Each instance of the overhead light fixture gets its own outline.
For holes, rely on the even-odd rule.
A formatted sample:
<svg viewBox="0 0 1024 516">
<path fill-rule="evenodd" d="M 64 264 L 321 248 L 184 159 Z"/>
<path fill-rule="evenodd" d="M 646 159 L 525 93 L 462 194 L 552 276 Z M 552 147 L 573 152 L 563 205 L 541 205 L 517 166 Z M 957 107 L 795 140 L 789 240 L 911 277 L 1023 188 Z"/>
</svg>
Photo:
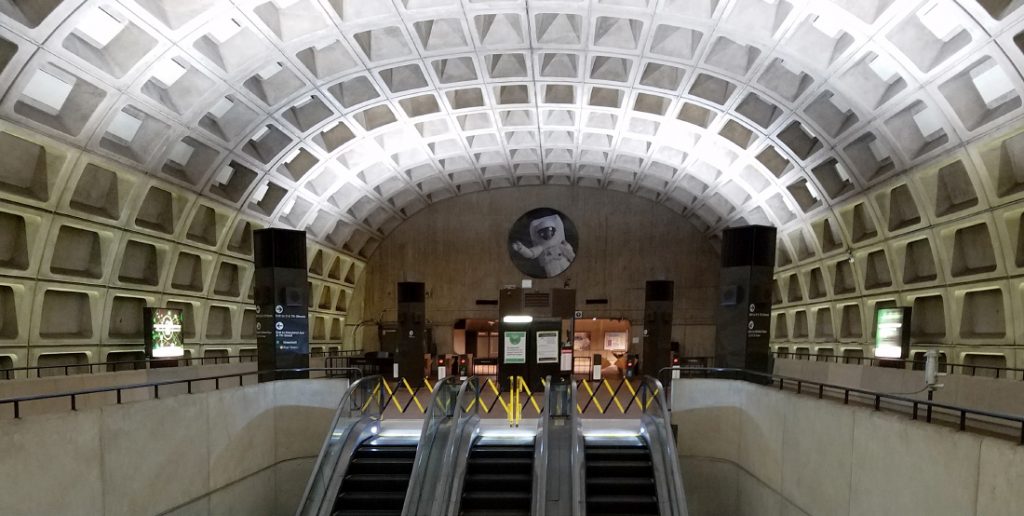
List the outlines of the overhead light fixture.
<svg viewBox="0 0 1024 516">
<path fill-rule="evenodd" d="M 502 320 L 504 323 L 515 324 L 525 324 L 533 322 L 533 317 L 529 315 L 505 315 Z"/>
</svg>

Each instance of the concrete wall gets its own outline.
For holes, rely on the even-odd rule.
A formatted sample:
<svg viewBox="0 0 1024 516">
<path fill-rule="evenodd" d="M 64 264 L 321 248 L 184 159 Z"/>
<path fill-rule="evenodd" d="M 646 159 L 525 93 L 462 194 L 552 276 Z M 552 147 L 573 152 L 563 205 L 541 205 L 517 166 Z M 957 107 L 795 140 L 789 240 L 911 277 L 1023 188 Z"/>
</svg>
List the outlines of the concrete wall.
<svg viewBox="0 0 1024 516">
<path fill-rule="evenodd" d="M 87 410 L 29 417 L 0 423 L 0 481 L 4 488 L 3 514 L 118 515 L 160 514 L 169 511 L 188 515 L 265 514 L 292 514 L 342 394 L 347 388 L 347 380 L 292 380 Z"/>
<path fill-rule="evenodd" d="M 206 377 L 255 372 L 258 365 L 251 363 L 243 363 L 142 370 L 22 379 L 0 382 L 0 399 L 4 399 L 80 391 L 84 390 Z M 21 403 L 20 409 L 22 416 L 64 412 L 70 410 L 70 400 L 66 398 L 55 398 Z M 77 397 L 76 404 L 79 409 L 84 409 L 116 404 L 116 392 L 85 395 Z M 154 398 L 154 389 L 150 388 L 122 390 L 122 402 L 147 400 Z M 187 392 L 187 384 L 161 386 L 160 395 L 164 397 Z M 203 392 L 215 389 L 215 380 L 196 382 L 193 386 L 193 392 Z M 0 419 L 13 418 L 13 404 L 0 405 Z M 235 377 L 222 379 L 221 387 L 239 385 L 239 379 Z M 243 384 L 254 384 L 258 380 L 254 374 L 242 378 Z"/>
<path fill-rule="evenodd" d="M 717 303 L 719 257 L 709 240 L 687 220 L 667 208 L 629 194 L 602 190 L 549 186 L 488 191 L 451 199 L 432 205 L 403 223 L 384 241 L 368 261 L 362 284 L 357 287 L 348 327 L 366 319 L 395 321 L 397 281 L 424 281 L 430 296 L 426 299 L 427 317 L 434 326 L 433 334 L 440 352 L 452 352 L 452 324 L 460 318 L 497 318 L 497 306 L 476 306 L 476 299 L 496 299 L 502 285 L 518 285 L 524 275 L 516 269 L 508 255 L 508 231 L 517 218 L 535 207 L 550 207 L 560 210 L 574 222 L 581 238 L 573 265 L 556 279 L 534 280 L 534 289 L 561 288 L 566 281 L 577 290 L 577 304 L 587 317 L 630 318 L 637 336 L 642 329 L 645 280 L 675 280 L 674 340 L 684 343 L 689 354 L 711 354 L 714 340 L 714 308 Z M 358 336 L 365 350 L 376 347 L 376 328 L 371 324 L 360 328 Z M 584 306 L 585 298 L 608 298 L 609 305 Z"/>
<path fill-rule="evenodd" d="M 917 371 L 858 365 L 784 359 L 776 359 L 774 368 L 775 374 L 837 385 L 864 389 L 875 392 L 900 393 L 916 392 L 910 396 L 926 400 L 927 392 L 919 392 L 924 386 L 923 371 Z M 951 374 L 940 376 L 939 383 L 943 386 L 934 393 L 934 401 L 983 410 L 1007 414 L 1024 414 L 1024 381 Z M 1020 431 L 1016 425 L 1012 431 Z"/>
<path fill-rule="evenodd" d="M 741 382 L 721 380 L 675 380 L 673 387 L 673 422 L 678 425 L 678 446 L 692 515 L 727 514 L 758 516 L 786 515 L 901 516 L 985 516 L 1019 514 L 1024 508 L 1024 494 L 1018 489 L 1024 479 L 1024 449 L 1009 441 L 916 422 L 900 415 L 836 403 Z"/>
</svg>

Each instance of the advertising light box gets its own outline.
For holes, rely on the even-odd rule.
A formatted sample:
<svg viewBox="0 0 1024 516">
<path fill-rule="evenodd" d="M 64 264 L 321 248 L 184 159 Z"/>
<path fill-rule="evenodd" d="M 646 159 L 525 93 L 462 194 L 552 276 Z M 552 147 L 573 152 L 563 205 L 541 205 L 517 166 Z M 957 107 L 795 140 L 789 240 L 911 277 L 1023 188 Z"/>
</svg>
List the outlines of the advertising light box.
<svg viewBox="0 0 1024 516">
<path fill-rule="evenodd" d="M 895 308 L 881 308 L 876 311 L 876 330 L 875 357 L 889 359 L 905 359 L 909 351 L 911 309 L 906 307 L 899 307 Z"/>
<path fill-rule="evenodd" d="M 163 308 L 146 308 L 144 312 L 146 348 L 148 356 L 152 358 L 178 358 L 184 356 L 183 317 L 182 310 Z"/>
</svg>

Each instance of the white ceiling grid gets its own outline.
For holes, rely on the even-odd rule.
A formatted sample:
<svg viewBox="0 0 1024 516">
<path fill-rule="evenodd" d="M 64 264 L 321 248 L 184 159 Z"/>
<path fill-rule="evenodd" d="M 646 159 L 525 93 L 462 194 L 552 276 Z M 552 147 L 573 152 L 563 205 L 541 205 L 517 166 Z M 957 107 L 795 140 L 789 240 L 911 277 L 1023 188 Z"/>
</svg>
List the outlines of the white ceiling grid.
<svg viewBox="0 0 1024 516">
<path fill-rule="evenodd" d="M 272 224 L 308 230 L 315 239 L 365 258 L 399 222 L 431 203 L 459 194 L 517 185 L 568 184 L 633 192 L 685 215 L 712 237 L 731 224 L 775 224 L 785 236 L 800 228 L 813 249 L 812 220 L 838 216 L 833 207 L 1021 118 L 1022 55 L 1015 41 L 1024 12 L 995 1 L 954 0 L 218 0 L 17 0 L 0 5 L 0 36 L 14 45 L 0 79 L 5 94 L 0 109 L 4 118 L 155 175 Z"/>
</svg>

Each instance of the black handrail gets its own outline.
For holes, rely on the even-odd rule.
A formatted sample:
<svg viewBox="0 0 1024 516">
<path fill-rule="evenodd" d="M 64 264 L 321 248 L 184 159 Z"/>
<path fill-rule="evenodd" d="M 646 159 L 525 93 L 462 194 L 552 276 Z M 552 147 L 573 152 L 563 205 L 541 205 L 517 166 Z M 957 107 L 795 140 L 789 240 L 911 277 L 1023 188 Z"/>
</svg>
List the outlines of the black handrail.
<svg viewBox="0 0 1024 516">
<path fill-rule="evenodd" d="M 220 390 L 220 380 L 228 378 L 237 378 L 241 387 L 246 376 L 275 373 L 326 372 L 329 378 L 342 371 L 352 373 L 357 378 L 363 374 L 359 368 L 341 367 L 339 368 L 299 368 L 244 372 L 195 378 L 171 380 L 86 389 L 59 393 L 53 393 L 0 399 L 0 406 L 13 404 L 15 418 L 20 420 L 20 404 L 27 402 L 68 397 L 70 401 L 70 407 L 72 411 L 77 411 L 77 397 L 85 395 L 116 392 L 116 404 L 122 404 L 122 392 L 128 390 L 154 388 L 154 399 L 160 399 L 159 390 L 161 386 L 187 384 L 187 394 L 193 394 L 192 383 L 214 380 L 215 384 L 215 390 Z"/>
<path fill-rule="evenodd" d="M 831 354 L 816 354 L 772 351 L 772 355 L 778 358 L 802 360 L 803 359 L 821 362 L 850 363 L 856 362 L 857 365 L 862 365 L 865 361 L 870 366 L 877 366 L 882 363 L 901 364 L 905 369 L 906 365 L 924 367 L 925 360 L 903 359 L 890 359 L 874 357 L 856 357 Z M 944 367 L 949 368 L 951 372 L 959 367 L 962 375 L 964 370 L 970 369 L 970 376 L 976 376 L 977 369 L 995 371 L 995 378 L 999 379 L 1002 373 L 1022 373 L 1020 380 L 1024 380 L 1024 369 L 1006 367 L 962 364 L 960 363 L 942 362 L 938 365 L 941 372 Z M 1005 378 L 1012 378 L 1011 374 L 1005 374 Z"/>
<path fill-rule="evenodd" d="M 726 376 L 730 379 L 740 379 L 759 378 L 767 381 L 766 385 L 773 385 L 777 382 L 780 390 L 784 390 L 787 382 L 795 384 L 796 393 L 801 394 L 805 385 L 816 387 L 818 399 L 823 399 L 826 390 L 843 392 L 843 404 L 849 404 L 851 393 L 872 398 L 874 402 L 874 408 L 877 412 L 882 410 L 881 400 L 911 404 L 913 408 L 912 420 L 918 420 L 919 409 L 923 406 L 926 410 L 926 423 L 932 423 L 933 410 L 937 408 L 959 414 L 959 431 L 966 431 L 968 416 L 978 416 L 1001 420 L 1020 425 L 1019 444 L 1024 445 L 1024 416 L 1015 415 L 976 409 L 930 400 L 923 400 L 900 394 L 891 394 L 791 377 L 735 368 L 695 368 L 674 366 L 662 368 L 658 374 L 659 380 L 666 372 L 677 371 L 692 373 L 703 373 L 703 377 L 710 378 L 712 374 Z"/>
<path fill-rule="evenodd" d="M 120 372 L 124 371 L 94 371 L 93 367 L 122 366 L 132 365 L 130 370 L 142 370 L 147 369 L 149 364 L 156 361 L 176 360 L 179 366 L 189 366 L 198 361 L 200 366 L 207 365 L 207 361 L 213 363 L 209 365 L 222 365 L 230 363 L 230 359 L 238 359 L 235 363 L 257 362 L 257 355 L 228 355 L 213 357 L 180 357 L 169 359 L 164 358 L 128 360 L 121 360 L 75 364 L 67 364 L 43 366 L 25 366 L 0 369 L 0 375 L 5 380 L 11 380 L 18 371 L 36 371 L 35 378 L 41 378 L 43 370 L 56 370 L 63 369 L 65 376 L 71 376 L 71 369 L 88 368 L 88 373 L 74 373 L 77 374 L 93 374 L 97 372 Z M 306 353 L 311 358 L 344 358 L 356 356 L 362 350 L 340 350 L 335 352 L 323 351 Z M 118 350 L 118 352 L 140 352 L 143 350 Z"/>
</svg>

